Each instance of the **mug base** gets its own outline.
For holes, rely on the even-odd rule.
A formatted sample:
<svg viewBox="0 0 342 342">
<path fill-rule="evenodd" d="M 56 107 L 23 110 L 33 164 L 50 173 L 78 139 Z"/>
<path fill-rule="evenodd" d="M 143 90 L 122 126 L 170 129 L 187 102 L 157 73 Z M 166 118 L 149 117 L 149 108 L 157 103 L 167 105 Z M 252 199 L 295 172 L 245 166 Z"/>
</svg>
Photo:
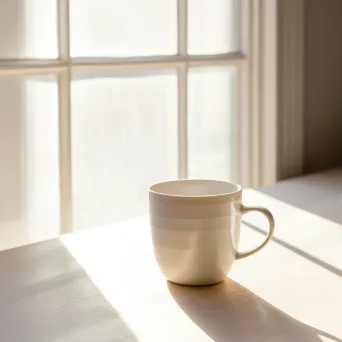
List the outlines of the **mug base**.
<svg viewBox="0 0 342 342">
<path fill-rule="evenodd" d="M 211 286 L 216 285 L 224 281 L 225 278 L 223 279 L 210 282 L 197 282 L 199 283 L 185 282 L 175 281 L 169 280 L 167 279 L 168 282 L 177 285 L 193 287 L 200 287 Z"/>
</svg>

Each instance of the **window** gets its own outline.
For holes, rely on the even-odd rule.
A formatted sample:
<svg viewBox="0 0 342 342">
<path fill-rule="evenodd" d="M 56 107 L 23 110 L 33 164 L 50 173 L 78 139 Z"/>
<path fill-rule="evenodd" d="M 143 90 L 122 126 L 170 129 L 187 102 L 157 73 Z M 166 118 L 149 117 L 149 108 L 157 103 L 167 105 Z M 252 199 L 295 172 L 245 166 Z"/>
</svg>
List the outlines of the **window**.
<svg viewBox="0 0 342 342">
<path fill-rule="evenodd" d="M 261 108 L 273 109 L 268 102 L 265 107 L 261 90 L 267 77 L 263 73 L 260 57 L 266 45 L 261 40 L 263 30 L 262 19 L 275 13 L 268 10 L 269 2 L 260 0 L 24 0 L 0 1 L 0 107 L 0 194 L 0 238 L 6 246 L 18 245 L 73 231 L 112 223 L 147 214 L 147 187 L 152 183 L 171 178 L 199 177 L 229 180 L 248 185 L 261 184 L 262 165 L 271 165 L 265 152 L 269 142 L 261 139 L 264 127 L 258 120 L 263 116 Z"/>
</svg>

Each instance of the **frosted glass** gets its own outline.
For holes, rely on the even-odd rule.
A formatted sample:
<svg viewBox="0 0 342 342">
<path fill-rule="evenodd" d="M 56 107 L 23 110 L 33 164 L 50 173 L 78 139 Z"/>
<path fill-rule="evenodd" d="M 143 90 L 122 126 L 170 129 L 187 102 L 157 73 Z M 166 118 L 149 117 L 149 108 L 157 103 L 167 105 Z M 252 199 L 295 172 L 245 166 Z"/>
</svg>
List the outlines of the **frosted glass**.
<svg viewBox="0 0 342 342">
<path fill-rule="evenodd" d="M 76 229 L 98 226 L 147 214 L 148 210 L 148 188 L 153 183 L 177 177 L 177 76 L 171 72 L 162 74 L 142 73 L 138 75 L 136 71 L 131 74 L 123 73 L 115 74 L 108 72 L 99 75 L 74 75 L 72 86 L 72 114 L 74 201 L 74 217 Z"/>
<path fill-rule="evenodd" d="M 188 0 L 188 54 L 218 54 L 231 52 L 237 50 L 237 2 L 240 0 Z"/>
<path fill-rule="evenodd" d="M 203 178 L 225 180 L 234 180 L 235 156 L 236 86 L 236 69 L 232 67 L 230 68 L 218 68 L 190 69 L 189 73 L 188 88 L 188 149 L 189 177 L 194 178 Z"/>
<path fill-rule="evenodd" d="M 0 77 L 0 158 L 1 162 L 0 173 L 0 250 L 26 244 L 49 238 L 56 237 L 59 233 L 59 204 L 58 129 L 57 87 L 55 79 L 51 77 Z"/>
<path fill-rule="evenodd" d="M 0 4 L 0 58 L 16 59 L 23 58 L 56 58 L 58 54 L 57 43 L 57 17 L 56 0 L 2 0 Z"/>
<path fill-rule="evenodd" d="M 71 52 L 72 56 L 115 56 L 119 57 L 130 56 L 140 56 L 176 54 L 177 50 L 177 1 L 173 0 L 96 0 L 72 0 L 70 3 Z"/>
</svg>

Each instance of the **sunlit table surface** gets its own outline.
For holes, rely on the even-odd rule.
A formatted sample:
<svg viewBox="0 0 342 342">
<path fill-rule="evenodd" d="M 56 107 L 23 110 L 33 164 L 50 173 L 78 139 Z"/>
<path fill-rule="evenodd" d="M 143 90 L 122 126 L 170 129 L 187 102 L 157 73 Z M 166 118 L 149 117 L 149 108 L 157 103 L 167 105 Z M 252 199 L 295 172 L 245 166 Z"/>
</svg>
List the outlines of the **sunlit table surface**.
<svg viewBox="0 0 342 342">
<path fill-rule="evenodd" d="M 244 204 L 255 204 L 267 206 L 274 214 L 276 222 L 276 231 L 272 242 L 255 256 L 236 262 L 226 281 L 215 286 L 194 288 L 174 285 L 166 282 L 161 275 L 154 260 L 147 217 L 65 236 L 61 238 L 6 251 L 0 253 L 0 341 L 7 342 L 16 341 L 139 341 L 150 342 L 183 341 L 296 342 L 342 341 L 342 234 L 341 217 L 342 169 L 335 169 L 321 173 L 282 182 L 274 186 L 257 190 L 244 190 Z M 250 215 L 245 217 L 240 250 L 252 246 L 263 238 L 267 225 L 262 216 Z"/>
</svg>

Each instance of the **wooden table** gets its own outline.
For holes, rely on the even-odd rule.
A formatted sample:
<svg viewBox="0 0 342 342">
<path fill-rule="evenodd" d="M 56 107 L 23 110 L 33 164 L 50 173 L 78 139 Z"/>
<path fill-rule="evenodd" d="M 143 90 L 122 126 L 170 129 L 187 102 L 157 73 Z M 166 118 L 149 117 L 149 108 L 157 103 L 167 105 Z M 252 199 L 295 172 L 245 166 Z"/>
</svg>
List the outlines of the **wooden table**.
<svg viewBox="0 0 342 342">
<path fill-rule="evenodd" d="M 276 233 L 270 245 L 256 255 L 235 263 L 232 271 L 225 282 L 212 287 L 192 288 L 168 284 L 161 276 L 153 257 L 147 220 L 138 220 L 70 235 L 57 239 L 6 251 L 0 253 L 0 342 L 19 341 L 142 341 L 151 342 L 184 341 L 295 342 L 342 341 L 342 237 L 341 212 L 342 170 L 332 170 L 327 172 L 280 183 L 275 186 L 258 190 L 245 190 L 244 195 L 246 204 L 259 204 L 267 206 L 274 214 L 276 221 Z M 243 229 L 241 249 L 258 242 L 263 236 L 266 225 L 261 216 L 245 216 L 246 223 Z"/>
</svg>

